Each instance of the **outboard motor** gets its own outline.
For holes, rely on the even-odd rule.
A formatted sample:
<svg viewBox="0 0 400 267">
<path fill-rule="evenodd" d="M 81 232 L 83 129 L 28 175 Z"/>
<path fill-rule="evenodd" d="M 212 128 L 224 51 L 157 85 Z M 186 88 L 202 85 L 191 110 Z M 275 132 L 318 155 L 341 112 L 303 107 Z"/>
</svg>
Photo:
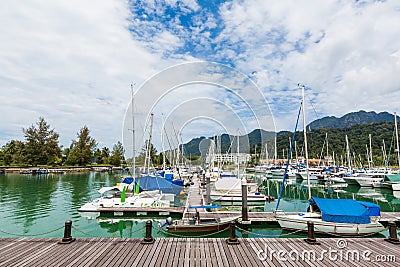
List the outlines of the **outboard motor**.
<svg viewBox="0 0 400 267">
<path fill-rule="evenodd" d="M 171 217 L 168 217 L 165 221 L 158 224 L 159 227 L 161 228 L 165 226 L 166 225 L 170 225 L 174 222 L 173 221 Z"/>
</svg>

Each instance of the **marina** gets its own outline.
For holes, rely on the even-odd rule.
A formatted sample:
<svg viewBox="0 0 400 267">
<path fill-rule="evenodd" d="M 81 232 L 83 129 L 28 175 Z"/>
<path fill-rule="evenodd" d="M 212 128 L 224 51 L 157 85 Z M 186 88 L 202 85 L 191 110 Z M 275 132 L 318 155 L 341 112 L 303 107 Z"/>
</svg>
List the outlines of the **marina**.
<svg viewBox="0 0 400 267">
<path fill-rule="evenodd" d="M 153 220 L 154 225 L 165 221 L 168 216 L 175 220 L 194 218 L 196 214 L 196 209 L 188 207 L 206 205 L 202 188 L 197 184 L 186 188 L 186 195 L 176 197 L 174 205 L 170 207 L 156 207 L 102 208 L 99 215 L 88 217 L 78 212 L 79 208 L 91 199 L 97 197 L 97 189 L 106 186 L 113 186 L 121 180 L 119 174 L 90 172 L 86 173 L 31 176 L 15 174 L 8 174 L 0 176 L 0 189 L 2 193 L 2 208 L 0 212 L 3 219 L 0 224 L 0 237 L 10 238 L 15 237 L 40 237 L 53 238 L 62 235 L 62 229 L 53 232 L 55 225 L 62 226 L 66 220 L 72 220 L 75 228 L 79 230 L 74 234 L 80 238 L 96 237 L 100 238 L 104 237 L 108 238 L 125 237 L 134 238 L 142 236 L 145 222 L 149 219 Z M 400 217 L 400 200 L 391 190 L 374 188 L 343 187 L 339 188 L 313 183 L 311 189 L 317 197 L 344 198 L 349 198 L 376 203 L 381 206 L 381 222 L 398 221 Z M 248 206 L 248 232 L 237 232 L 239 237 L 252 237 L 278 238 L 306 236 L 299 233 L 289 235 L 279 227 L 273 212 L 277 201 L 267 202 L 260 206 Z M 287 185 L 284 189 L 281 204 L 287 214 L 298 214 L 307 208 L 307 191 L 302 183 L 302 182 Z M 222 206 L 207 212 L 204 208 L 196 208 L 201 218 L 217 218 L 241 217 L 241 206 Z M 261 177 L 248 177 L 257 182 L 265 193 L 278 197 L 281 181 L 262 180 Z M 167 237 L 175 237 L 162 230 L 153 233 L 156 238 Z M 221 232 L 209 237 L 227 237 L 227 233 Z M 376 236 L 381 238 L 389 235 L 386 229 Z M 243 225 L 238 218 L 238 226 Z M 218 202 L 213 202 L 212 205 L 218 205 Z"/>
<path fill-rule="evenodd" d="M 395 1 L 314 1 L 310 3 L 291 1 L 223 1 L 105 1 L 69 3 L 65 1 L 8 1 L 0 11 L 2 19 L 0 87 L 2 91 L 0 141 L 0 266 L 82 266 L 241 266 L 397 266 L 400 259 L 400 145 L 398 125 L 400 54 L 400 27 L 399 4 Z"/>
</svg>

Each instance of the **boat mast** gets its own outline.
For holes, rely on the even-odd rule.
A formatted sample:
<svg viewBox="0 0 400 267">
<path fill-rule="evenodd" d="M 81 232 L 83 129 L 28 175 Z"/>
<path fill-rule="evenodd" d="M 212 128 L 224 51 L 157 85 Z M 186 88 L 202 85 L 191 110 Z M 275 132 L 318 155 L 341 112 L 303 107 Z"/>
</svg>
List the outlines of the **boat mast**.
<svg viewBox="0 0 400 267">
<path fill-rule="evenodd" d="M 370 133 L 369 135 L 369 151 L 370 155 L 369 153 L 370 163 L 371 167 L 375 166 L 373 165 L 372 152 L 372 138 Z"/>
<path fill-rule="evenodd" d="M 350 152 L 348 138 L 347 134 L 345 137 L 346 141 L 346 145 L 347 159 L 348 166 L 350 173 L 351 171 L 351 165 Z"/>
<path fill-rule="evenodd" d="M 136 158 L 135 153 L 136 155 L 135 142 L 135 133 L 134 114 L 134 90 L 133 88 L 134 84 L 131 84 L 131 105 L 132 123 L 132 175 L 134 182 L 134 187 L 135 185 L 135 178 Z M 135 189 L 135 188 L 132 189 L 134 195 Z"/>
<path fill-rule="evenodd" d="M 150 168 L 151 154 L 151 143 L 152 135 L 153 121 L 154 113 L 151 113 L 150 122 L 149 134 L 149 138 L 147 148 L 146 155 L 147 153 L 145 163 L 148 162 L 146 167 L 146 163 L 145 165 L 145 169 L 147 167 L 147 173 L 149 176 L 150 172 Z"/>
<path fill-rule="evenodd" d="M 302 110 L 303 124 L 304 142 L 305 153 L 306 163 L 306 174 L 307 180 L 308 194 L 308 198 L 311 199 L 311 189 L 309 175 L 309 163 L 308 154 L 307 141 L 306 128 L 305 113 L 304 104 L 305 106 L 304 95 L 304 91 L 305 87 L 306 86 L 302 85 Z M 312 209 L 310 205 L 310 210 L 312 213 Z"/>
<path fill-rule="evenodd" d="M 327 144 L 326 151 L 326 162 L 327 160 L 326 166 L 329 167 L 329 162 L 330 164 L 329 159 L 329 146 L 327 132 L 326 134 L 326 138 L 325 136 L 326 140 L 326 146 Z"/>
<path fill-rule="evenodd" d="M 366 143 L 366 153 L 368 164 L 368 168 L 371 169 L 371 168 L 370 153 L 368 147 Z"/>
<path fill-rule="evenodd" d="M 385 171 L 387 171 L 387 166 L 386 162 L 387 160 L 387 156 L 386 152 L 385 143 L 384 139 L 382 140 L 383 142 L 382 150 L 383 156 L 383 163 L 385 167 Z"/>
<path fill-rule="evenodd" d="M 277 134 L 275 134 L 274 145 L 274 164 L 276 167 L 277 163 Z"/>
<path fill-rule="evenodd" d="M 394 112 L 395 121 L 395 125 L 396 139 L 397 154 L 398 158 L 398 165 L 400 169 L 400 156 L 399 143 L 398 132 L 397 123 L 397 119 L 396 112 Z"/>
<path fill-rule="evenodd" d="M 162 129 L 161 138 L 163 154 L 163 167 L 164 175 L 166 170 L 166 165 L 165 148 L 164 139 L 165 123 L 164 118 L 163 116 Z"/>
<path fill-rule="evenodd" d="M 237 176 L 238 180 L 240 178 L 239 176 L 240 172 L 240 168 L 239 153 L 239 131 L 238 129 L 237 142 Z"/>
</svg>

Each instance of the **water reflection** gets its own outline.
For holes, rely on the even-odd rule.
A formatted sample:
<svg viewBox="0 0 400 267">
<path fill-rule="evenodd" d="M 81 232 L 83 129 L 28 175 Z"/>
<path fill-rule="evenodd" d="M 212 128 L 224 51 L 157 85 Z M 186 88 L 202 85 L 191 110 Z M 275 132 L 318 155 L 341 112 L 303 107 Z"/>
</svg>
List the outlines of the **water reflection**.
<svg viewBox="0 0 400 267">
<path fill-rule="evenodd" d="M 0 215 L 2 219 L 0 223 L 0 237 L 16 237 L 5 232 L 15 234 L 41 234 L 63 226 L 66 220 L 73 220 L 73 226 L 80 230 L 73 233 L 75 237 L 143 237 L 145 221 L 149 218 L 125 218 L 121 219 L 111 218 L 95 218 L 90 220 L 78 213 L 77 209 L 85 203 L 98 196 L 98 189 L 104 186 L 111 186 L 121 181 L 120 173 L 91 173 L 45 175 L 39 176 L 12 174 L 0 175 Z M 313 196 L 332 198 L 347 198 L 373 202 L 380 205 L 382 211 L 400 211 L 400 193 L 385 189 L 362 188 L 351 186 L 346 187 L 336 185 L 313 183 L 311 190 Z M 304 181 L 293 181 L 284 186 L 283 195 L 279 209 L 290 212 L 302 212 L 306 210 L 308 205 L 308 190 Z M 262 237 L 263 235 L 271 237 L 285 236 L 281 229 L 272 225 L 253 225 L 248 229 L 251 233 L 237 231 L 237 236 L 250 237 Z M 281 180 L 266 180 L 261 177 L 248 177 L 260 183 L 263 193 L 273 196 L 277 199 L 282 184 Z M 276 201 L 267 202 L 262 206 L 250 207 L 251 211 L 275 211 Z M 38 237 L 62 237 L 63 229 L 55 232 L 37 236 Z M 171 236 L 160 231 L 153 230 L 153 236 L 158 237 L 164 237 Z M 176 197 L 175 205 L 180 206 L 184 205 L 185 197 Z M 232 210 L 240 211 L 241 207 L 229 206 L 222 208 L 226 211 Z M 228 231 L 217 237 L 225 237 L 229 235 Z M 153 219 L 157 221 L 166 220 L 162 217 Z"/>
</svg>

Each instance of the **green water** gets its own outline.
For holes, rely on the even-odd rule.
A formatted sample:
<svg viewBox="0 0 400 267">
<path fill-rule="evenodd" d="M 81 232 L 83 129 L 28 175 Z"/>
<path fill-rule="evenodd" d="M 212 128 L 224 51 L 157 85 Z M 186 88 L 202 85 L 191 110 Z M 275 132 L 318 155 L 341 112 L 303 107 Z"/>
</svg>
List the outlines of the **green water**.
<svg viewBox="0 0 400 267">
<path fill-rule="evenodd" d="M 99 196 L 97 190 L 104 186 L 111 186 L 121 181 L 121 173 L 93 173 L 34 175 L 0 174 L 0 237 L 50 237 L 61 238 L 63 235 L 65 220 L 72 220 L 73 224 L 72 237 L 145 237 L 145 222 L 149 219 L 153 219 L 153 237 L 175 237 L 175 235 L 166 233 L 158 229 L 157 224 L 166 218 L 100 218 L 88 219 L 77 211 L 79 207 Z M 400 211 L 400 200 L 394 196 L 390 190 L 381 190 L 353 188 L 349 187 L 342 189 L 332 188 L 322 185 L 313 185 L 312 193 L 314 196 L 334 198 L 355 198 L 380 204 L 382 211 Z M 305 184 L 286 185 L 279 209 L 287 211 L 297 211 L 302 212 L 306 211 L 308 194 Z M 303 237 L 303 234 L 295 235 L 289 235 L 281 230 L 277 225 L 260 224 L 251 226 L 249 228 L 237 231 L 237 237 Z M 279 194 L 281 181 L 265 181 L 255 178 L 264 188 L 265 192 L 275 197 Z M 254 211 L 271 211 L 275 209 L 276 201 L 272 201 L 261 207 L 250 207 Z M 206 236 L 207 237 L 229 237 L 229 230 L 220 233 Z M 184 205 L 184 199 L 177 198 L 175 205 Z M 240 210 L 240 207 L 224 207 L 223 210 Z M 386 231 L 382 235 L 387 236 Z M 199 236 L 197 233 L 191 236 Z"/>
</svg>

